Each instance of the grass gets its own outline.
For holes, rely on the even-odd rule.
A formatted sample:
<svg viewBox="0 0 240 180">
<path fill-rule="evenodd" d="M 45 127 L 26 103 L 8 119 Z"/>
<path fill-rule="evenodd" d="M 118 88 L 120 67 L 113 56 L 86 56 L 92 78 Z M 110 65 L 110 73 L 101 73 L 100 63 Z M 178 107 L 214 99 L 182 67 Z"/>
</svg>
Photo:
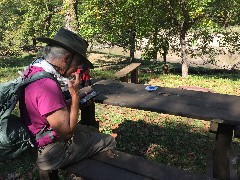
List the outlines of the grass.
<svg viewBox="0 0 240 180">
<path fill-rule="evenodd" d="M 96 104 L 96 117 L 100 124 L 100 130 L 105 133 L 111 134 L 116 137 L 118 144 L 117 149 L 131 154 L 140 156 L 148 159 L 177 167 L 194 172 L 204 173 L 206 166 L 206 155 L 213 147 L 215 139 L 215 135 L 209 132 L 209 122 L 203 120 L 193 119 L 183 117 L 126 108 L 121 107 Z M 179 64 L 170 64 L 170 70 L 169 74 L 162 74 L 161 69 L 163 64 L 160 62 L 143 62 L 140 69 L 140 83 L 169 87 L 190 86 L 197 86 L 210 89 L 218 93 L 234 95 L 240 96 L 240 73 L 236 71 L 212 70 L 201 68 L 190 68 L 188 78 L 182 79 L 181 77 Z M 15 174 L 16 176 L 27 178 L 33 175 L 34 179 L 38 179 L 38 175 L 36 169 L 29 159 L 24 156 L 18 159 L 5 162 L 0 162 L 0 178 Z M 1 68 L 0 69 L 0 82 L 2 82 L 16 77 L 17 71 L 21 69 L 33 60 L 33 56 L 23 56 L 18 58 L 0 59 Z M 122 60 L 125 58 L 119 56 L 114 56 L 115 62 L 111 61 L 111 57 L 106 54 L 106 61 L 98 61 L 97 68 L 91 72 L 93 78 L 114 79 L 114 72 L 126 65 L 127 61 Z M 233 139 L 233 148 L 236 155 L 239 156 L 240 145 L 238 139 Z"/>
<path fill-rule="evenodd" d="M 208 132 L 209 124 L 203 121 L 197 120 L 193 121 L 190 119 L 177 116 L 173 116 L 166 114 L 161 114 L 126 108 L 102 105 L 97 105 L 97 118 L 100 122 L 102 132 L 109 133 L 116 137 L 118 144 L 118 149 L 125 152 L 136 155 L 166 164 L 172 165 L 194 172 L 202 172 L 205 170 L 206 154 L 212 147 L 214 139 L 214 135 Z"/>
</svg>

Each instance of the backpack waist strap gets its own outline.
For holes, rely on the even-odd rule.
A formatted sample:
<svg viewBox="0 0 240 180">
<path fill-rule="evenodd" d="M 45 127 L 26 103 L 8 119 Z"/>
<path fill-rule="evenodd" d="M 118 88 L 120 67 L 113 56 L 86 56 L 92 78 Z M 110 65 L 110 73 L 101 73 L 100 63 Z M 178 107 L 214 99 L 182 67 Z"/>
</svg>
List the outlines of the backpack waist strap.
<svg viewBox="0 0 240 180">
<path fill-rule="evenodd" d="M 51 128 L 46 129 L 46 126 L 44 126 L 36 135 L 35 140 L 37 141 L 46 136 L 47 134 L 51 140 L 52 139 L 54 138 L 53 132 L 53 129 Z"/>
</svg>

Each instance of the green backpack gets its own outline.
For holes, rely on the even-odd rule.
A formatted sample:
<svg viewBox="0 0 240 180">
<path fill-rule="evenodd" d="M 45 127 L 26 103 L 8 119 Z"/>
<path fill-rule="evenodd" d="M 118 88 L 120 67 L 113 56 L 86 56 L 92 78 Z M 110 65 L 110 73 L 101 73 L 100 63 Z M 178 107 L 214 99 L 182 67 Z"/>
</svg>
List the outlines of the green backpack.
<svg viewBox="0 0 240 180">
<path fill-rule="evenodd" d="M 12 114 L 12 110 L 13 111 L 19 99 L 19 96 L 24 87 L 30 83 L 43 78 L 50 78 L 57 81 L 52 75 L 44 71 L 39 72 L 24 80 L 22 77 L 18 77 L 18 78 L 8 82 L 0 83 L 0 159 L 12 159 L 20 156 L 22 152 L 26 151 L 29 148 L 33 146 L 27 127 L 24 125 L 18 116 Z"/>
</svg>

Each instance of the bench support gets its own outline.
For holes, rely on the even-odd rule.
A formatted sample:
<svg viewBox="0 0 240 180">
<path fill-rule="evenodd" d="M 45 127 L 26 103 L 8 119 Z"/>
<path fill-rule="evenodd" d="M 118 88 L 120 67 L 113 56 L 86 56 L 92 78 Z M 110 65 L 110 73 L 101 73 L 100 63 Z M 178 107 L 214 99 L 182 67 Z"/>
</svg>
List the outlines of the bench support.
<svg viewBox="0 0 240 180">
<path fill-rule="evenodd" d="M 213 151 L 213 175 L 215 178 L 222 179 L 229 179 L 230 177 L 230 163 L 231 145 L 233 133 L 233 126 L 221 123 L 219 123 L 218 126 L 216 137 L 216 142 L 215 147 Z"/>
<path fill-rule="evenodd" d="M 119 78 L 121 82 L 128 82 L 128 75 L 127 75 L 123 77 L 121 77 Z"/>
<path fill-rule="evenodd" d="M 131 83 L 133 83 L 137 84 L 138 82 L 138 68 L 135 69 L 135 70 L 131 72 Z"/>
</svg>

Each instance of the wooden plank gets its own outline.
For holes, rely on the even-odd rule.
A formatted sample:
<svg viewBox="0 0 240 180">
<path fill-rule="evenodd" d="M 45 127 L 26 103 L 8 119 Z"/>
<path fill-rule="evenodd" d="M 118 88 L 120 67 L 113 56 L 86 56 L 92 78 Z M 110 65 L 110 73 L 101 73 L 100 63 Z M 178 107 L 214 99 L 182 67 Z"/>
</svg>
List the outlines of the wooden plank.
<svg viewBox="0 0 240 180">
<path fill-rule="evenodd" d="M 146 176 L 141 176 L 134 173 L 129 172 L 103 163 L 96 161 L 92 159 L 85 159 L 87 160 L 80 161 L 80 162 L 67 167 L 65 170 L 67 172 L 71 174 L 73 174 L 79 177 L 81 177 L 85 179 L 100 180 L 149 180 L 151 179 L 144 177 Z"/>
<path fill-rule="evenodd" d="M 128 180 L 141 180 L 160 179 L 177 180 L 175 179 L 182 180 L 190 180 L 194 179 L 196 180 L 209 179 L 207 180 L 214 179 L 202 174 L 197 174 L 186 171 L 173 167 L 150 161 L 145 159 L 121 152 L 115 150 L 116 156 L 112 159 L 108 157 L 107 153 L 102 153 L 94 156 L 90 159 L 84 160 L 72 165 L 71 165 L 64 169 L 69 173 L 74 174 L 77 176 L 82 177 L 88 179 L 101 180 L 106 179 L 123 180 L 121 179 Z"/>
<path fill-rule="evenodd" d="M 215 93 L 186 90 L 175 88 L 168 88 L 158 87 L 157 91 L 149 92 L 145 90 L 146 85 L 129 83 L 114 81 L 103 80 L 96 83 L 91 87 L 94 90 L 101 92 L 101 94 L 95 98 L 96 102 L 113 105 L 126 107 L 138 109 L 143 110 L 147 110 L 155 112 L 164 113 L 205 120 L 220 119 L 225 123 L 236 125 L 240 125 L 240 113 L 239 109 L 240 105 L 240 97 Z"/>
<path fill-rule="evenodd" d="M 163 179 L 174 180 L 179 179 L 185 180 L 190 179 L 188 180 L 197 179 L 201 180 L 204 179 L 212 179 L 202 174 L 197 174 L 186 171 L 183 170 L 175 167 L 165 165 L 151 161 L 145 159 L 140 157 L 135 156 L 118 151 L 114 151 L 115 153 L 115 158 L 112 159 L 108 157 L 107 152 L 103 153 L 93 156 L 92 159 L 117 168 L 122 169 L 129 172 L 140 175 L 140 176 L 144 176 L 150 179 Z"/>
<path fill-rule="evenodd" d="M 131 64 L 127 66 L 119 71 L 115 73 L 115 76 L 119 78 L 122 77 L 126 76 L 128 74 L 138 67 L 139 65 L 140 67 L 141 63 L 131 63 Z"/>
</svg>

